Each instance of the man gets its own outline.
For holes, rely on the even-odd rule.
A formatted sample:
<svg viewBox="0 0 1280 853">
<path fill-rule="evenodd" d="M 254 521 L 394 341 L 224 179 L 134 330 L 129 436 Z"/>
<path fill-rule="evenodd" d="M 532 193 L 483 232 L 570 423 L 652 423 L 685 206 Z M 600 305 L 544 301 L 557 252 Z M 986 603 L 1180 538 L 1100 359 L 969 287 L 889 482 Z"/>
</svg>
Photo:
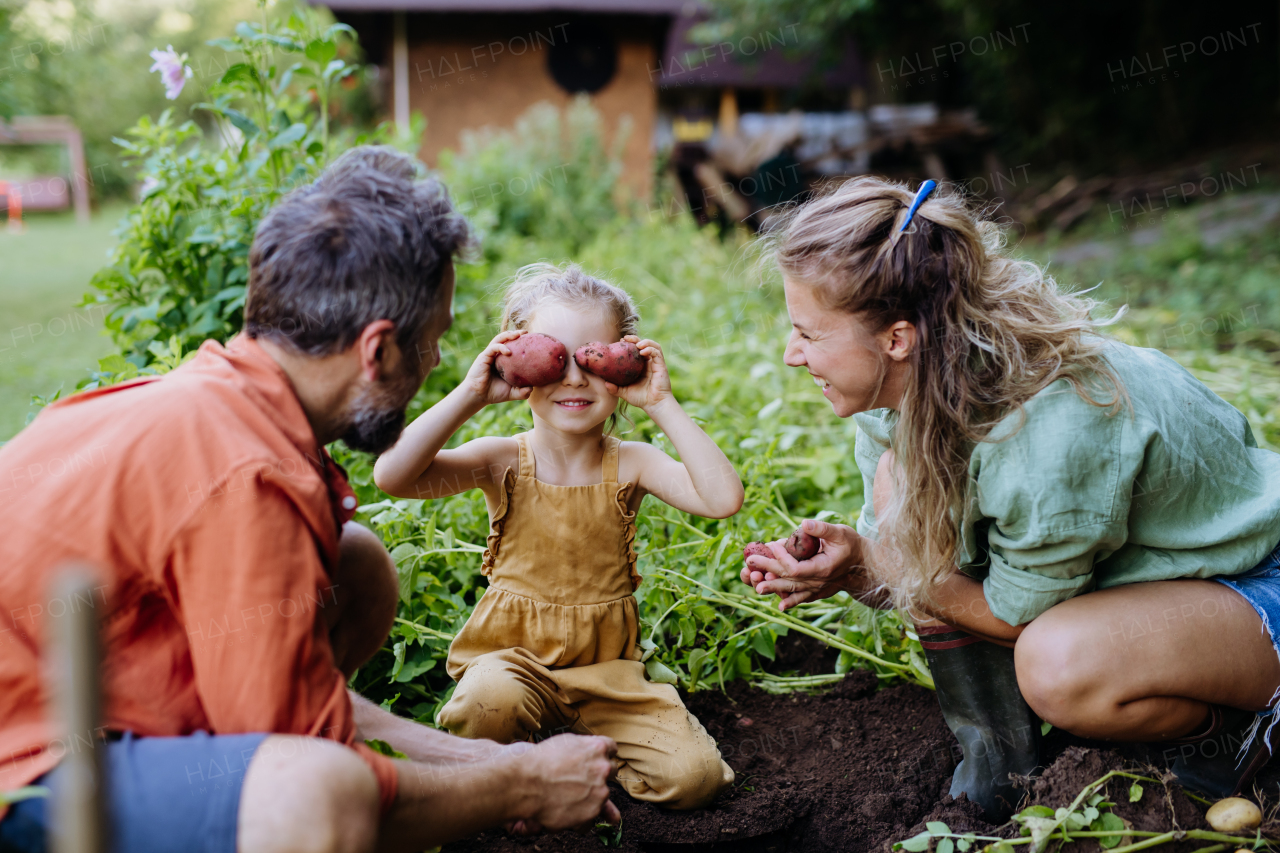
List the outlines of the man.
<svg viewBox="0 0 1280 853">
<path fill-rule="evenodd" d="M 344 154 L 315 183 L 286 197 L 263 219 L 251 250 L 244 332 L 225 347 L 209 340 L 192 361 L 172 373 L 73 396 L 49 407 L 0 452 L 0 644 L 0 791 L 39 781 L 58 787 L 57 761 L 68 749 L 104 747 L 115 851 L 417 851 L 504 821 L 516 830 L 556 829 L 618 814 L 606 795 L 614 743 L 604 738 L 559 736 L 535 746 L 463 740 L 399 718 L 348 692 L 346 678 L 381 647 L 393 622 L 397 595 L 395 567 L 375 535 L 350 521 L 357 504 L 344 476 L 322 448 L 334 439 L 376 454 L 393 444 L 403 425 L 406 406 L 438 359 L 437 342 L 452 321 L 453 257 L 469 236 L 438 182 L 416 179 L 413 161 L 388 149 L 365 147 Z M 68 560 L 83 561 L 102 572 L 93 600 L 103 623 L 105 718 L 96 733 L 58 733 L 48 715 L 40 665 L 51 618 L 88 603 L 49 600 L 50 576 Z M 38 798 L 13 806 L 0 822 L 0 850 L 42 851 L 48 807 Z M 365 747 L 368 737 L 387 741 L 409 757 L 396 762 Z"/>
</svg>

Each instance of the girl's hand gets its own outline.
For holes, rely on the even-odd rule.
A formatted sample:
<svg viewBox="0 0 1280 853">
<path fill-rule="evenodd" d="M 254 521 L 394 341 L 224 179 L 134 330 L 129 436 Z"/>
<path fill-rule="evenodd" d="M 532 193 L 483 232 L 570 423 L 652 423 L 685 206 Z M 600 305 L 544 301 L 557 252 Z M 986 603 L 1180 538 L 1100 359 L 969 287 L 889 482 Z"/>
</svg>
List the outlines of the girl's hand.
<svg viewBox="0 0 1280 853">
<path fill-rule="evenodd" d="M 511 350 L 505 345 L 526 333 L 521 330 L 510 330 L 499 333 L 475 360 L 459 387 L 471 394 L 481 406 L 526 399 L 532 391 L 530 387 L 520 388 L 514 387 L 501 378 L 494 369 L 493 364 L 498 355 L 511 355 Z"/>
<path fill-rule="evenodd" d="M 741 574 L 743 582 L 752 585 L 758 594 L 776 594 L 781 598 L 780 609 L 784 610 L 806 601 L 823 599 L 850 587 L 850 576 L 861 563 L 863 539 L 852 527 L 810 520 L 802 522 L 802 530 L 822 541 L 819 554 L 804 562 L 797 561 L 787 553 L 781 539 L 767 544 L 775 559 L 754 555 L 748 558 Z"/>
<path fill-rule="evenodd" d="M 645 375 L 633 384 L 625 386 L 619 386 L 613 383 L 606 382 L 606 389 L 612 394 L 632 405 L 646 411 L 672 397 L 670 381 L 663 354 L 658 344 L 650 339 L 640 339 L 634 335 L 628 335 L 622 339 L 636 345 L 647 364 Z"/>
</svg>

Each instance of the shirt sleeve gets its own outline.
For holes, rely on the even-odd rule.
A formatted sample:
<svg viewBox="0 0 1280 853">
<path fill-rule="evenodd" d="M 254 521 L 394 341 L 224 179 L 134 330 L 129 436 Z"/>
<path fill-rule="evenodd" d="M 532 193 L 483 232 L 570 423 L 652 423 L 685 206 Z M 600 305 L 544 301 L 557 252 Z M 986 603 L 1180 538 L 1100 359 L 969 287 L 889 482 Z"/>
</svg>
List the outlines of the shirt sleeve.
<svg viewBox="0 0 1280 853">
<path fill-rule="evenodd" d="M 322 609 L 335 604 L 335 588 L 328 578 L 317 544 L 299 508 L 281 488 L 256 477 L 237 479 L 208 499 L 175 538 L 166 580 L 188 637 L 195 686 L 213 733 L 265 732 L 323 737 L 351 746 L 369 764 L 377 777 L 384 811 L 395 801 L 397 771 L 389 759 L 357 744 L 354 718 L 343 675 L 334 662 Z"/>
<path fill-rule="evenodd" d="M 976 485 L 978 511 L 985 524 L 988 571 L 982 586 L 993 615 L 1012 625 L 1025 624 L 1056 604 L 1094 588 L 1094 565 L 1126 544 L 1133 479 L 1141 466 L 1141 453 L 1136 456 L 1124 448 L 1125 413 L 1111 414 L 1080 399 L 1065 381 L 1059 381 L 1026 404 L 1026 421 L 1016 414 L 992 434 L 995 440 L 979 443 L 971 458 L 970 473 Z"/>
</svg>

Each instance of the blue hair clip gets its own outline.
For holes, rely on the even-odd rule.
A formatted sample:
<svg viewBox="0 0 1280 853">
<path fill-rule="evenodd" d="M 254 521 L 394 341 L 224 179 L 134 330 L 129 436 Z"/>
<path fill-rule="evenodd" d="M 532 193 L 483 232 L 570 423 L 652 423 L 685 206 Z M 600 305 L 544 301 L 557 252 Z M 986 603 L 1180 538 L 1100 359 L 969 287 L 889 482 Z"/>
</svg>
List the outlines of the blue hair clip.
<svg viewBox="0 0 1280 853">
<path fill-rule="evenodd" d="M 915 215 L 918 209 L 932 192 L 936 189 L 937 185 L 936 181 L 929 179 L 922 183 L 910 207 L 905 221 L 899 233 L 905 232 L 912 222 Z"/>
</svg>

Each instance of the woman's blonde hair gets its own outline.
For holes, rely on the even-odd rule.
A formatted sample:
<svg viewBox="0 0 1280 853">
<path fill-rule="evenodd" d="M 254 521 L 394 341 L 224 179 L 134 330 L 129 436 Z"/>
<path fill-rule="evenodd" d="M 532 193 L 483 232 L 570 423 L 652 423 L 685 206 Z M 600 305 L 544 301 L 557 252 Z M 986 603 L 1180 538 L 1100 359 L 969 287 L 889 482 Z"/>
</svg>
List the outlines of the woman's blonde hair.
<svg viewBox="0 0 1280 853">
<path fill-rule="evenodd" d="M 525 330 L 538 307 L 551 303 L 572 307 L 595 307 L 603 310 L 616 325 L 619 338 L 638 333 L 639 314 L 629 294 L 621 288 L 585 272 L 576 264 L 556 265 L 545 261 L 527 265 L 519 269 L 504 293 L 501 330 Z M 619 416 L 631 422 L 626 413 L 627 404 L 620 400 L 617 411 L 610 418 L 606 431 L 613 433 Z"/>
<path fill-rule="evenodd" d="M 974 444 L 985 440 L 999 420 L 1016 411 L 1024 418 L 1023 403 L 1054 381 L 1064 377 L 1084 401 L 1117 411 L 1128 401 L 1123 385 L 1103 356 L 1106 340 L 1096 334 L 1100 323 L 1090 319 L 1097 301 L 1066 292 L 1035 263 L 1007 258 L 1002 229 L 973 211 L 957 191 L 941 191 L 927 198 L 905 232 L 900 233 L 915 194 L 902 183 L 862 176 L 790 211 L 772 232 L 771 253 L 786 278 L 814 287 L 825 305 L 856 316 L 873 335 L 902 319 L 914 325 L 917 335 L 892 443 L 901 470 L 890 511 L 877 522 L 903 559 L 892 589 L 897 606 L 910 606 L 954 567 L 959 545 L 958 526 L 969 496 L 968 462 Z"/>
</svg>

